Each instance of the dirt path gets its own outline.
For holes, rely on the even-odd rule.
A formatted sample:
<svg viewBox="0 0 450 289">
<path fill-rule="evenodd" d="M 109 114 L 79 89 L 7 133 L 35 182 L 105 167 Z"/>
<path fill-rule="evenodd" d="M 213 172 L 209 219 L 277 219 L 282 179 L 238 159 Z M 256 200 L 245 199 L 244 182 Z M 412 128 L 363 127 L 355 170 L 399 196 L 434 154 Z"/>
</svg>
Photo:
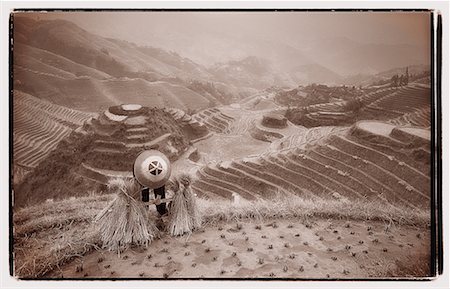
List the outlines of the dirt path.
<svg viewBox="0 0 450 289">
<path fill-rule="evenodd" d="M 306 225 L 296 221 L 277 220 L 260 222 L 254 221 L 222 224 L 207 227 L 189 237 L 172 238 L 168 236 L 155 241 L 147 248 L 132 248 L 119 255 L 115 252 L 97 251 L 76 259 L 53 272 L 47 277 L 82 278 L 244 278 L 354 278 L 426 275 L 429 262 L 430 239 L 426 229 L 405 226 L 390 227 L 387 232 L 385 223 L 354 221 L 318 220 Z"/>
</svg>

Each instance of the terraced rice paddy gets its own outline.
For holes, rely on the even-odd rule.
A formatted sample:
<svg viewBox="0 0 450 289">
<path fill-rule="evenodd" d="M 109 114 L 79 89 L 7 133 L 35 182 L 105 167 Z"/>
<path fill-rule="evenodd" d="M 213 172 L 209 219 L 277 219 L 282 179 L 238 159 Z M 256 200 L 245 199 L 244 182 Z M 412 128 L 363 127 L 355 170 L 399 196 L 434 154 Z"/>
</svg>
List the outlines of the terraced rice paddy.
<svg viewBox="0 0 450 289">
<path fill-rule="evenodd" d="M 174 108 L 165 108 L 166 111 L 170 113 L 175 120 L 181 123 L 182 126 L 186 128 L 188 132 L 194 135 L 192 142 L 196 142 L 205 138 L 206 137 L 210 136 L 209 127 L 188 114 L 182 110 Z"/>
<path fill-rule="evenodd" d="M 87 159 L 79 169 L 79 174 L 89 179 L 94 180 L 100 183 L 106 184 L 110 178 L 117 177 L 133 177 L 131 170 L 134 160 L 141 150 L 158 148 L 166 153 L 170 157 L 180 154 L 179 148 L 173 143 L 174 139 L 171 133 L 163 133 L 166 128 L 162 128 L 161 135 L 156 134 L 153 127 L 152 119 L 148 117 L 148 108 L 144 108 L 140 106 L 126 105 L 109 108 L 97 117 L 92 119 L 82 130 L 89 132 L 96 136 Z M 160 110 L 153 112 L 159 114 L 158 117 L 170 118 L 167 114 L 174 114 L 179 113 L 179 109 L 170 111 L 164 111 Z M 182 114 L 178 120 L 181 120 L 185 114 Z M 116 166 L 117 162 L 121 163 L 120 167 Z M 160 130 L 161 124 L 156 124 Z M 163 125 L 169 125 L 168 122 Z"/>
<path fill-rule="evenodd" d="M 364 110 L 367 113 L 368 119 L 372 116 L 382 116 L 385 118 L 397 118 L 402 116 L 407 113 L 412 113 L 421 108 L 429 108 L 431 103 L 431 91 L 430 86 L 422 84 L 409 84 L 411 85 L 399 88 L 395 91 L 379 98 L 367 106 Z"/>
<path fill-rule="evenodd" d="M 198 179 L 194 184 L 194 188 L 200 195 L 207 196 L 214 194 L 230 199 L 233 192 L 240 193 L 243 198 L 254 199 L 255 197 L 269 198 L 277 192 L 292 193 L 308 198 L 323 197 L 330 197 L 336 194 L 349 199 L 376 199 L 389 205 L 394 204 L 400 204 L 415 208 L 429 206 L 429 190 L 430 186 L 429 167 L 405 153 L 404 149 L 409 145 L 394 137 L 391 132 L 395 126 L 384 123 L 361 122 L 355 126 L 353 132 L 331 134 L 331 136 L 316 145 L 311 145 L 306 148 L 293 148 L 282 151 L 264 154 L 257 157 L 228 161 L 214 165 L 205 166 L 198 171 Z M 369 136 L 363 138 L 357 134 L 359 129 Z M 384 143 L 395 143 L 397 147 L 384 147 Z M 370 137 L 378 137 L 382 140 L 372 141 Z M 419 142 L 415 144 L 419 149 L 424 144 Z"/>
<path fill-rule="evenodd" d="M 273 113 L 275 109 L 251 110 L 232 105 L 204 110 L 191 116 L 178 109 L 166 108 L 162 114 L 171 116 L 163 124 L 173 121 L 191 135 L 189 146 L 176 148 L 170 133 L 151 135 L 152 126 L 140 107 L 124 112 L 116 112 L 114 107 L 87 122 L 83 129 L 96 135 L 89 156 L 74 173 L 88 181 L 105 184 L 111 177 L 133 177 L 127 166 L 120 169 L 114 161 L 133 163 L 137 151 L 147 148 L 159 147 L 178 157 L 173 163 L 173 171 L 193 174 L 192 188 L 197 195 L 204 219 L 204 227 L 186 238 L 174 238 L 163 235 L 146 248 L 135 246 L 119 254 L 103 250 L 92 228 L 91 220 L 101 206 L 83 217 L 83 222 L 65 225 L 68 233 L 51 233 L 55 226 L 43 231 L 37 238 L 49 252 L 53 252 L 48 238 L 75 238 L 80 230 L 88 237 L 72 248 L 58 239 L 54 241 L 62 253 L 48 257 L 45 252 L 37 253 L 35 258 L 23 256 L 22 273 L 49 277 L 106 278 L 334 278 L 409 276 L 427 276 L 430 238 L 428 229 L 430 198 L 430 133 L 426 126 L 429 112 L 423 99 L 425 86 L 414 86 L 398 89 L 386 88 L 373 91 L 360 99 L 371 107 L 392 105 L 389 100 L 400 93 L 417 93 L 417 99 L 401 113 L 388 113 L 389 121 L 367 120 L 348 126 L 323 126 L 310 129 L 287 122 L 287 126 L 278 128 L 264 126 L 261 121 L 265 113 Z M 324 112 L 332 115 L 343 110 L 344 102 L 310 106 L 311 114 Z M 261 135 L 279 135 L 272 139 L 261 140 L 254 134 L 255 130 Z M 89 206 L 62 201 L 67 206 Z M 411 260 L 420 260 L 420 265 L 412 266 Z M 23 232 L 31 221 L 27 221 L 19 232 Z M 195 150 L 197 158 L 189 158 Z M 113 196 L 106 195 L 102 203 Z"/>
<path fill-rule="evenodd" d="M 422 127 L 426 128 L 431 126 L 431 115 L 430 108 L 423 108 L 419 109 L 416 109 L 415 111 L 407 113 L 403 115 L 391 120 L 390 122 L 398 126 L 413 126 Z"/>
<path fill-rule="evenodd" d="M 69 135 L 73 129 L 79 127 L 85 121 L 92 117 L 93 114 L 78 111 L 44 101 L 25 93 L 18 91 L 14 91 L 13 116 L 13 124 L 14 128 L 13 135 L 14 148 L 13 152 L 14 164 L 27 169 L 31 169 L 37 166 L 41 160 L 45 158 L 49 152 L 53 150 L 63 138 Z"/>
<path fill-rule="evenodd" d="M 290 135 L 282 138 L 282 139 L 275 141 L 271 144 L 271 150 L 280 150 L 278 151 L 288 150 L 294 148 L 303 148 L 308 145 L 313 145 L 320 141 L 326 139 L 330 135 L 344 132 L 349 129 L 345 127 L 326 126 L 319 127 L 311 128 L 306 130 L 302 133 Z"/>
<path fill-rule="evenodd" d="M 319 124 L 322 126 L 329 126 L 336 125 L 336 123 L 350 123 L 354 120 L 355 116 L 353 112 L 347 108 L 347 101 L 336 101 L 334 102 L 324 103 L 320 104 L 312 105 L 306 107 L 307 114 L 305 115 L 305 119 L 312 124 Z M 361 107 L 368 107 L 373 103 L 396 92 L 397 90 L 396 88 L 388 87 L 387 88 L 383 88 L 372 91 L 361 96 L 356 99 Z M 361 118 L 364 119 L 364 116 Z"/>
<path fill-rule="evenodd" d="M 228 133 L 230 124 L 234 121 L 234 118 L 223 113 L 217 108 L 213 108 L 211 109 L 207 109 L 200 112 L 194 115 L 193 114 L 193 118 L 199 122 L 207 126 L 209 130 L 218 133 Z"/>
</svg>

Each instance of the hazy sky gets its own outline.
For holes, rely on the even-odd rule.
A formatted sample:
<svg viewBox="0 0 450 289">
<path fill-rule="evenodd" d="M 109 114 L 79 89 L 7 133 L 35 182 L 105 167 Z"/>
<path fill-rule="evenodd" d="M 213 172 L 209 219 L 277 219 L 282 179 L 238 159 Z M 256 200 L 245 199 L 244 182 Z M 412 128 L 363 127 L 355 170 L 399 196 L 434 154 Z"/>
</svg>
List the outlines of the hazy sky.
<svg viewBox="0 0 450 289">
<path fill-rule="evenodd" d="M 170 33 L 174 30 L 194 34 L 209 32 L 254 36 L 285 39 L 299 42 L 304 38 L 309 40 L 317 38 L 338 37 L 347 37 L 356 41 L 368 43 L 379 43 L 423 45 L 427 40 L 429 33 L 429 14 L 417 12 L 390 13 L 384 12 L 244 12 L 77 12 L 67 12 L 63 13 L 47 13 L 48 17 L 40 13 L 42 19 L 49 17 L 66 19 L 74 22 L 86 29 L 107 36 L 120 35 L 124 38 L 128 34 L 145 37 L 146 32 L 161 32 Z"/>
<path fill-rule="evenodd" d="M 40 14 L 40 18 L 59 18 L 68 20 L 73 22 L 90 32 L 104 36 L 127 40 L 139 44 L 144 44 L 169 49 L 193 58 L 197 61 L 202 61 L 199 50 L 218 49 L 223 46 L 231 45 L 238 46 L 240 42 L 256 40 L 287 44 L 299 49 L 306 49 L 318 41 L 334 38 L 347 38 L 354 41 L 364 43 L 389 44 L 405 44 L 417 46 L 426 49 L 429 43 L 430 31 L 430 14 L 415 12 L 273 12 L 77 12 Z M 206 56 L 210 54 L 203 51 Z"/>
</svg>

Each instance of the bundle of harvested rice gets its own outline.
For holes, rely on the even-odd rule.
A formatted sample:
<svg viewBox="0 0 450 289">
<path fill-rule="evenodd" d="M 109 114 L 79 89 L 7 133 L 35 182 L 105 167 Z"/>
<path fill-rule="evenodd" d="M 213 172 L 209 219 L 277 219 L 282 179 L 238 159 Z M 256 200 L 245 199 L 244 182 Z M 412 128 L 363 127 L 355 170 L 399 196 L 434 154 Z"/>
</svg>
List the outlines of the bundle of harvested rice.
<svg viewBox="0 0 450 289">
<path fill-rule="evenodd" d="M 132 244 L 139 245 L 143 245 L 147 246 L 155 238 L 159 235 L 159 231 L 151 220 L 147 208 L 139 201 L 140 193 L 140 186 L 134 179 L 130 180 L 126 180 L 121 178 L 116 178 L 109 181 L 108 186 L 109 192 L 117 194 L 115 199 L 104 209 L 96 216 L 95 220 L 104 248 L 111 250 L 123 250 Z"/>
<path fill-rule="evenodd" d="M 179 236 L 187 233 L 191 233 L 195 229 L 200 228 L 201 224 L 201 218 L 196 202 L 195 197 L 190 187 L 190 178 L 186 175 L 182 175 L 179 180 L 181 184 L 180 189 L 176 191 L 173 199 L 169 214 L 169 222 L 168 229 L 170 234 L 174 236 Z"/>
<path fill-rule="evenodd" d="M 202 223 L 200 211 L 197 204 L 196 199 L 196 197 L 193 192 L 190 186 L 191 182 L 190 176 L 185 174 L 180 177 L 180 181 L 184 188 L 183 195 L 185 196 L 188 210 L 190 218 L 192 223 L 193 229 L 198 229 L 201 227 L 201 223 Z"/>
<path fill-rule="evenodd" d="M 173 199 L 171 209 L 169 215 L 169 222 L 168 229 L 169 233 L 173 236 L 180 236 L 184 234 L 192 232 L 192 223 L 189 214 L 187 206 L 186 201 L 181 191 L 177 191 Z"/>
</svg>

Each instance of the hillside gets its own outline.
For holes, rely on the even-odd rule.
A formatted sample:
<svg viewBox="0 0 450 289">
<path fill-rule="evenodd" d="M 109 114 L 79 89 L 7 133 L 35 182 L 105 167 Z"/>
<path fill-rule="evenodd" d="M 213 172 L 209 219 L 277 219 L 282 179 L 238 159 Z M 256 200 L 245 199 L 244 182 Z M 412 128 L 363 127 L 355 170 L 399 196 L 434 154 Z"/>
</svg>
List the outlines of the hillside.
<svg viewBox="0 0 450 289">
<path fill-rule="evenodd" d="M 14 28 L 15 37 L 19 43 L 29 43 L 30 46 L 56 54 L 78 63 L 101 71 L 115 77 L 123 77 L 128 75 L 128 73 L 147 72 L 152 73 L 156 76 L 170 76 L 170 75 L 182 77 L 184 73 L 196 74 L 200 77 L 207 77 L 207 73 L 198 66 L 186 59 L 181 57 L 174 53 L 169 53 L 162 50 L 150 47 L 140 47 L 128 42 L 105 38 L 92 34 L 69 21 L 61 20 L 37 21 L 29 19 L 25 19 L 19 16 L 14 19 L 15 29 Z"/>
<path fill-rule="evenodd" d="M 184 279 L 188 278 L 275 279 L 433 278 L 430 246 L 436 236 L 432 214 L 433 180 L 432 90 L 425 33 L 417 25 L 428 19 L 429 11 L 393 18 L 388 15 L 369 13 L 363 18 L 377 18 L 368 22 L 350 13 L 307 13 L 291 11 L 257 12 L 153 11 L 54 12 L 40 13 L 14 11 L 13 18 L 12 99 L 11 198 L 13 276 L 17 278 L 104 278 Z M 171 172 L 166 199 L 168 214 L 158 214 L 159 199 L 143 202 L 137 182 L 127 188 L 125 183 L 134 179 L 133 167 L 138 154 L 149 149 L 159 150 L 170 159 Z M 179 225 L 191 228 L 178 231 Z"/>
<path fill-rule="evenodd" d="M 19 183 L 27 173 L 34 169 L 43 159 L 47 157 L 52 150 L 56 148 L 59 142 L 70 134 L 75 129 L 80 126 L 88 119 L 95 115 L 60 106 L 44 101 L 25 93 L 15 90 L 13 97 L 13 168 L 14 172 L 13 176 L 13 180 L 15 184 Z"/>
<path fill-rule="evenodd" d="M 360 73 L 345 77 L 343 83 L 349 85 L 358 85 L 371 87 L 377 85 L 390 83 L 391 77 L 395 75 L 400 75 L 405 74 L 406 68 L 408 69 L 409 79 L 411 82 L 430 75 L 430 69 L 429 65 L 410 65 L 399 67 L 392 68 L 384 71 L 379 72 L 375 74 L 370 74 Z"/>
<path fill-rule="evenodd" d="M 197 93 L 189 89 L 182 85 L 174 84 L 164 81 L 156 81 L 150 82 L 140 78 L 112 78 L 100 80 L 83 76 L 75 78 L 64 78 L 59 75 L 44 74 L 40 72 L 22 68 L 16 66 L 14 79 L 27 84 L 25 85 L 17 85 L 16 87 L 35 96 L 52 102 L 64 106 L 85 111 L 102 111 L 110 106 L 125 103 L 141 103 L 146 106 L 167 107 L 176 107 L 182 109 L 196 109 L 208 107 L 211 103 L 212 99 Z M 33 88 L 27 89 L 28 84 Z M 185 96 L 183 98 L 179 97 L 181 95 Z"/>
<path fill-rule="evenodd" d="M 97 36 L 68 21 L 60 20 L 43 20 L 39 21 L 20 16 L 14 16 L 14 80 L 15 88 L 39 98 L 75 109 L 98 112 L 106 109 L 110 106 L 125 103 L 140 103 L 145 106 L 172 107 L 183 109 L 201 109 L 217 104 L 229 102 L 233 98 L 239 99 L 245 91 L 237 89 L 235 85 L 218 82 L 204 67 L 174 53 L 148 46 L 138 46 L 129 42 Z M 217 89 L 207 92 L 201 88 L 212 84 Z M 196 86 L 189 85 L 194 81 L 200 84 Z"/>
<path fill-rule="evenodd" d="M 353 90 L 353 95 L 350 93 L 343 93 L 348 99 L 340 99 L 332 101 L 326 101 L 326 97 L 313 99 L 320 104 L 310 104 L 308 94 L 304 93 L 303 102 L 299 102 L 298 97 L 296 101 L 300 106 L 290 108 L 286 113 L 286 117 L 294 123 L 309 127 L 313 127 L 335 125 L 350 125 L 356 121 L 369 119 L 387 121 L 393 121 L 398 124 L 426 127 L 430 127 L 430 119 L 426 117 L 429 115 L 431 100 L 431 90 L 429 85 L 418 83 L 412 83 L 398 88 L 388 86 L 379 88 L 369 88 L 362 90 Z M 302 91 L 298 89 L 279 93 L 277 98 L 279 102 L 283 101 L 288 102 Z"/>
<path fill-rule="evenodd" d="M 276 92 L 274 99 L 278 104 L 290 107 L 301 107 L 312 106 L 318 104 L 322 104 L 354 99 L 366 93 L 363 89 L 352 86 L 330 86 L 322 84 L 311 84 L 306 86 L 300 86 L 296 88 L 288 90 L 280 90 Z"/>
<path fill-rule="evenodd" d="M 192 185 L 201 196 L 217 195 L 229 199 L 235 191 L 241 192 L 241 196 L 250 200 L 270 198 L 280 192 L 297 195 L 303 198 L 313 200 L 318 197 L 329 197 L 334 196 L 339 199 L 375 201 L 389 205 L 398 205 L 414 208 L 428 208 L 430 204 L 429 151 L 430 137 L 426 130 L 420 129 L 410 130 L 396 127 L 387 123 L 366 121 L 357 123 L 350 131 L 333 133 L 315 145 L 300 149 L 295 146 L 282 152 L 274 152 L 269 154 L 247 158 L 240 160 L 226 161 L 213 165 L 206 165 L 198 171 L 198 180 Z"/>
<path fill-rule="evenodd" d="M 238 61 L 231 61 L 224 63 L 217 63 L 209 69 L 216 78 L 225 83 L 234 83 L 244 87 L 254 87 L 260 89 L 266 88 L 268 84 L 273 84 L 275 80 L 273 71 L 274 67 L 271 63 L 264 59 L 253 57 L 247 57 Z"/>
<path fill-rule="evenodd" d="M 234 60 L 222 63 L 217 63 L 209 68 L 210 73 L 221 82 L 233 84 L 243 87 L 255 88 L 260 90 L 268 88 L 272 86 L 290 87 L 297 86 L 301 84 L 306 85 L 313 83 L 334 84 L 338 84 L 342 83 L 344 79 L 342 76 L 322 65 L 308 62 L 304 63 L 295 58 L 288 64 L 285 59 L 276 59 L 279 61 L 271 61 L 265 58 L 250 56 L 239 60 Z M 296 63 L 300 64 L 294 65 Z"/>
<path fill-rule="evenodd" d="M 115 176 L 128 177 L 132 176 L 132 166 L 137 155 L 144 149 L 156 148 L 164 153 L 173 161 L 187 150 L 189 141 L 207 134 L 208 130 L 204 125 L 195 122 L 185 123 L 180 122 L 170 113 L 162 109 L 143 107 L 139 105 L 126 106 L 128 105 L 111 107 L 99 116 L 90 119 L 80 128 L 74 131 L 57 143 L 56 149 L 49 153 L 25 179 L 21 184 L 14 188 L 14 197 L 15 205 L 19 207 L 32 203 L 42 202 L 48 199 L 60 199 L 103 191 L 109 178 Z"/>
<path fill-rule="evenodd" d="M 303 51 L 307 55 L 313 59 L 317 59 L 319 63 L 334 71 L 344 76 L 348 76 L 360 74 L 370 74 L 374 75 L 399 67 L 404 67 L 408 65 L 421 65 L 429 63 L 429 52 L 424 47 L 420 47 L 413 45 L 399 44 L 362 43 L 350 39 L 346 37 L 332 37 L 317 41 L 309 46 L 309 48 Z"/>
<path fill-rule="evenodd" d="M 429 276 L 429 248 L 431 240 L 429 230 L 430 186 L 430 133 L 424 123 L 429 120 L 425 111 L 420 115 L 416 108 L 426 109 L 428 86 L 415 84 L 399 88 L 367 88 L 358 99 L 368 107 L 380 107 L 403 112 L 402 116 L 387 114 L 387 121 L 364 120 L 345 126 L 322 126 L 311 128 L 293 124 L 284 115 L 288 108 L 273 101 L 278 89 L 269 89 L 236 103 L 200 110 L 191 114 L 176 108 L 150 108 L 137 105 L 118 105 L 110 107 L 62 140 L 56 149 L 14 191 L 14 224 L 15 276 L 44 278 L 123 278 L 336 278 L 345 279 L 357 276 L 376 278 Z M 131 177 L 132 163 L 138 152 L 145 148 L 158 148 L 170 157 L 174 174 L 190 173 L 204 225 L 187 239 L 169 237 L 163 234 L 147 247 L 135 247 L 119 253 L 103 249 L 93 218 L 114 198 L 106 190 L 105 184 L 110 177 Z M 307 106 L 310 113 L 345 111 L 348 99 Z M 156 210 L 151 206 L 151 218 L 156 218 Z M 403 99 L 404 103 L 392 103 L 397 98 Z M 412 127 L 413 120 L 422 125 Z M 344 90 L 335 91 L 345 96 Z"/>
</svg>

